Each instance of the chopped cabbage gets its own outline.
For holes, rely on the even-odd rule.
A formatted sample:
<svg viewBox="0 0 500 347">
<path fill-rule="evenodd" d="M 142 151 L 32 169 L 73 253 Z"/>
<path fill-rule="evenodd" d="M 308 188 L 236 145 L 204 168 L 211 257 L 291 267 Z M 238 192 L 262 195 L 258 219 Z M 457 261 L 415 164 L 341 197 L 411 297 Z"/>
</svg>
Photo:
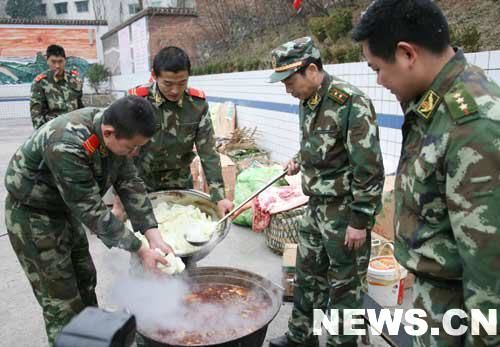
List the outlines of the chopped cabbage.
<svg viewBox="0 0 500 347">
<path fill-rule="evenodd" d="M 216 229 L 217 222 L 214 221 L 197 207 L 190 205 L 169 204 L 163 202 L 154 208 L 154 213 L 159 224 L 159 228 L 164 241 L 172 247 L 177 255 L 181 255 L 198 250 L 201 247 L 193 246 L 185 240 L 185 234 L 189 234 L 189 240 L 209 240 Z M 147 240 L 142 234 L 136 232 L 136 236 L 140 238 L 148 246 Z M 127 226 L 132 229 L 130 221 L 127 221 Z"/>
<path fill-rule="evenodd" d="M 169 253 L 165 258 L 169 264 L 167 266 L 162 264 L 158 264 L 158 268 L 169 275 L 179 274 L 183 272 L 185 268 L 185 265 L 180 257 L 176 257 L 173 253 Z M 155 251 L 162 255 L 162 251 L 156 247 Z"/>
</svg>

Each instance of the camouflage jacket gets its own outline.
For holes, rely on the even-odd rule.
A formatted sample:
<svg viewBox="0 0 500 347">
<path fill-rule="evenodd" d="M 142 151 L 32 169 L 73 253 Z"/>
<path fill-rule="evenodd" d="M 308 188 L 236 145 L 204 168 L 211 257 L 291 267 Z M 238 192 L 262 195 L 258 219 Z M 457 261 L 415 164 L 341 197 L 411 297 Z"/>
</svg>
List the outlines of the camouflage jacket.
<svg viewBox="0 0 500 347">
<path fill-rule="evenodd" d="M 427 92 L 417 99 L 404 106 L 403 145 L 396 183 L 396 210 L 395 221 L 397 258 L 402 265 L 419 275 L 440 280 L 462 280 L 466 297 L 476 289 L 484 290 L 489 298 L 495 297 L 488 308 L 500 307 L 500 217 L 498 207 L 500 200 L 500 88 L 478 68 L 467 63 L 462 52 L 458 51 L 437 76 Z M 481 302 L 475 301 L 474 306 Z"/>
<path fill-rule="evenodd" d="M 31 87 L 30 111 L 34 128 L 37 129 L 50 120 L 60 115 L 83 107 L 82 100 L 82 82 L 76 70 L 64 73 L 64 78 L 55 81 L 53 72 L 49 70 L 35 77 Z"/>
<path fill-rule="evenodd" d="M 325 77 L 318 92 L 300 105 L 300 122 L 301 136 L 300 151 L 297 159 L 300 164 L 303 177 L 302 182 L 303 190 L 306 195 L 324 197 L 344 197 L 348 195 L 352 195 L 350 225 L 356 228 L 370 227 L 374 216 L 380 210 L 381 196 L 384 179 L 384 172 L 375 112 L 370 100 L 359 90 L 347 83 L 325 73 Z"/>
<path fill-rule="evenodd" d="M 129 94 L 146 97 L 155 107 L 156 113 L 157 131 L 150 143 L 143 147 L 140 154 L 136 159 L 136 164 L 140 174 L 150 191 L 156 191 L 173 188 L 192 188 L 190 165 L 195 156 L 192 148 L 195 144 L 206 177 L 212 201 L 218 201 L 224 198 L 224 187 L 219 154 L 215 151 L 215 137 L 207 102 L 203 92 L 190 88 L 185 93 L 182 99 L 177 103 L 166 100 L 160 92 L 155 82 L 129 90 Z M 167 182 L 171 179 L 180 182 Z M 168 178 L 166 183 L 162 177 Z"/>
<path fill-rule="evenodd" d="M 131 251 L 136 251 L 142 243 L 111 212 L 104 204 L 101 197 L 110 186 L 114 187 L 120 197 L 131 220 L 135 230 L 143 232 L 157 226 L 150 201 L 147 197 L 143 181 L 139 178 L 133 162 L 128 158 L 115 155 L 104 147 L 101 130 L 102 110 L 94 108 L 85 108 L 59 117 L 35 132 L 31 136 L 15 153 L 8 166 L 5 179 L 6 188 L 13 197 L 29 207 L 51 211 L 68 211 L 91 230 L 95 232 L 108 247 L 116 246 Z"/>
</svg>

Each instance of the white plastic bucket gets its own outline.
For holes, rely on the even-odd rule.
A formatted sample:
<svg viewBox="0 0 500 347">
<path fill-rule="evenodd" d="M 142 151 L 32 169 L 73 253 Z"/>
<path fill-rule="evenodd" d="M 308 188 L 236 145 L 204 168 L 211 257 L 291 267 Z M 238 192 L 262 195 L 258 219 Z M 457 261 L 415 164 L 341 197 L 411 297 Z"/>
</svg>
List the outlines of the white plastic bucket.
<svg viewBox="0 0 500 347">
<path fill-rule="evenodd" d="M 393 245 L 387 242 L 381 249 L 380 254 L 381 254 L 388 244 L 391 248 L 392 253 L 389 255 L 379 255 L 371 259 L 369 264 L 367 276 L 368 288 L 368 294 L 377 302 L 382 306 L 387 307 L 401 305 L 404 297 L 404 280 L 407 275 L 407 270 L 402 267 L 395 259 L 393 253 Z"/>
</svg>

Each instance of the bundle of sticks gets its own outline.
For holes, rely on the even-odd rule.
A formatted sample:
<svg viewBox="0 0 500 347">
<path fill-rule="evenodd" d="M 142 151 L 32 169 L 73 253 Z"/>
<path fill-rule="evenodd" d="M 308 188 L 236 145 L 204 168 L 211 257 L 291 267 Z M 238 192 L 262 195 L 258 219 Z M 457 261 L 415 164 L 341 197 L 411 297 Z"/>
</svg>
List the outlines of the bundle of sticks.
<svg viewBox="0 0 500 347">
<path fill-rule="evenodd" d="M 232 132 L 230 137 L 224 138 L 219 139 L 218 150 L 222 153 L 226 153 L 233 150 L 240 149 L 256 149 L 257 147 L 255 138 L 257 133 L 257 127 L 252 129 L 250 128 L 245 127 L 241 128 L 237 128 Z"/>
</svg>

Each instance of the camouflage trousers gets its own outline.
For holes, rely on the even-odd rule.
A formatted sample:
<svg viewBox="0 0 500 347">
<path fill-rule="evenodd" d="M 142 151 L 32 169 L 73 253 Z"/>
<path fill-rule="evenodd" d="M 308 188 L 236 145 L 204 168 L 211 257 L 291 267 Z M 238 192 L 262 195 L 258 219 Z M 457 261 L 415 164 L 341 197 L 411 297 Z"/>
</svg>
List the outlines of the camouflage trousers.
<svg viewBox="0 0 500 347">
<path fill-rule="evenodd" d="M 349 251 L 344 245 L 350 212 L 349 204 L 351 198 L 322 199 L 311 197 L 306 214 L 303 220 L 298 235 L 298 244 L 296 284 L 294 295 L 294 307 L 288 324 L 289 330 L 287 334 L 289 339 L 305 346 L 318 346 L 318 337 L 313 335 L 313 309 L 319 309 L 323 310 L 338 309 L 340 313 L 339 336 L 328 336 L 327 346 L 357 346 L 357 336 L 342 335 L 342 310 L 362 308 L 362 291 L 365 282 L 370 252 L 370 232 L 367 233 L 367 241 L 361 248 L 355 251 Z"/>
<path fill-rule="evenodd" d="M 483 336 L 482 340 L 480 336 L 472 336 L 471 331 L 471 327 L 467 320 L 454 316 L 451 322 L 452 328 L 457 329 L 461 324 L 468 326 L 467 333 L 461 336 L 452 336 L 445 333 L 442 324 L 443 316 L 447 310 L 458 309 L 465 311 L 470 316 L 470 312 L 465 308 L 464 299 L 464 289 L 460 283 L 454 285 L 444 282 L 427 279 L 417 275 L 413 287 L 413 298 L 414 308 L 422 309 L 426 312 L 426 316 L 425 320 L 428 326 L 428 330 L 424 335 L 413 337 L 413 347 L 423 347 L 434 346 L 438 347 L 473 346 L 500 346 L 500 336 Z M 431 332 L 431 328 L 439 328 L 439 335 L 432 336 Z M 470 308 L 480 308 L 479 303 L 475 302 Z M 500 323 L 497 310 L 497 324 Z M 488 307 L 493 308 L 500 309 L 497 307 Z"/>
<path fill-rule="evenodd" d="M 191 172 L 188 165 L 187 169 L 171 170 L 157 171 L 151 172 L 143 176 L 148 191 L 151 192 L 174 189 L 193 189 L 193 182 Z"/>
<path fill-rule="evenodd" d="M 20 263 L 30 283 L 36 298 L 42 309 L 50 347 L 52 346 L 57 335 L 68 322 L 86 306 L 97 306 L 97 300 L 95 292 L 96 280 L 96 271 L 89 250 L 89 246 L 86 234 L 80 223 L 73 219 L 67 214 L 63 212 L 51 212 L 27 207 L 8 195 L 5 204 L 5 220 L 10 241 Z"/>
</svg>

